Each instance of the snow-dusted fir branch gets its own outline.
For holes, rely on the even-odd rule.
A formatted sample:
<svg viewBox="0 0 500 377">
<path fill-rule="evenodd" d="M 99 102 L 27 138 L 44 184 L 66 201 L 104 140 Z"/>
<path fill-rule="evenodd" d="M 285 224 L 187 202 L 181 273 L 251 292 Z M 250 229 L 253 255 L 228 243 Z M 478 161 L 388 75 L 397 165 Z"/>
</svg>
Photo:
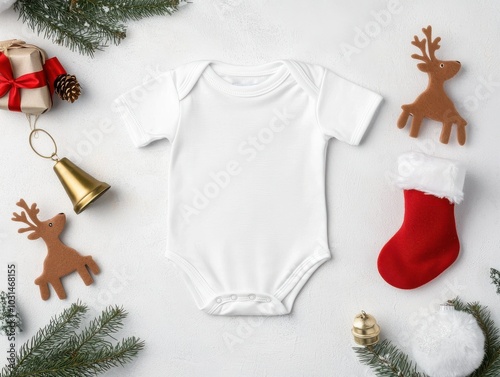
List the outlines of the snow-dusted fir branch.
<svg viewBox="0 0 500 377">
<path fill-rule="evenodd" d="M 496 286 L 497 294 L 500 294 L 500 271 L 497 270 L 493 268 L 491 268 L 490 271 L 490 276 L 492 280 L 492 283 Z"/>
<path fill-rule="evenodd" d="M 371 368 L 377 376 L 382 377 L 426 377 L 424 374 L 418 373 L 416 365 L 410 361 L 409 357 L 395 346 L 388 340 L 384 340 L 380 343 L 372 346 L 364 347 L 355 347 L 354 349 L 360 361 Z"/>
<path fill-rule="evenodd" d="M 22 346 L 16 356 L 16 362 L 14 368 L 6 367 L 0 372 L 0 377 L 40 377 L 44 376 L 65 377 L 86 377 L 95 376 L 117 366 L 122 366 L 133 360 L 144 347 L 144 342 L 135 337 L 129 337 L 119 341 L 115 341 L 114 334 L 123 328 L 123 321 L 127 315 L 124 309 L 116 306 L 107 308 L 84 328 L 80 330 L 81 323 L 88 310 L 87 306 L 77 302 L 57 316 L 53 317 L 47 325 L 41 329 L 27 342 Z"/>
<path fill-rule="evenodd" d="M 19 313 L 16 306 L 11 297 L 5 292 L 1 290 L 0 295 L 0 335 L 13 335 L 18 333 L 22 331 L 22 321 Z"/>
<path fill-rule="evenodd" d="M 126 36 L 126 28 L 125 21 L 136 20 L 146 17 L 171 14 L 176 11 L 179 5 L 179 0 L 53 0 L 49 1 L 43 0 L 17 0 L 14 5 L 14 9 L 19 12 L 19 16 L 31 29 L 56 43 L 67 47 L 74 51 L 93 56 L 96 50 L 101 50 L 110 43 L 119 44 Z"/>
</svg>

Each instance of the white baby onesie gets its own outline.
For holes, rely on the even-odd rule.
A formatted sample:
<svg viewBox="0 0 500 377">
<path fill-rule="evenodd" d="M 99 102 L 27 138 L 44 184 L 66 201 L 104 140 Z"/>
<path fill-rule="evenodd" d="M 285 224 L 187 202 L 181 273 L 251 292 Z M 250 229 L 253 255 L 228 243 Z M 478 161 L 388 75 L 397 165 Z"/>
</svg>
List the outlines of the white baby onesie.
<svg viewBox="0 0 500 377">
<path fill-rule="evenodd" d="M 198 61 L 171 70 L 121 96 L 118 103 L 134 144 L 140 148 L 157 139 L 167 138 L 172 145 L 169 169 L 168 202 L 167 257 L 182 270 L 199 309 L 214 315 L 281 315 L 290 313 L 297 294 L 314 271 L 330 257 L 327 238 L 327 216 L 325 194 L 325 159 L 328 140 L 332 137 L 352 145 L 358 145 L 381 101 L 381 96 L 342 78 L 320 66 L 292 61 L 279 61 L 257 66 L 239 66 L 210 61 Z"/>
</svg>

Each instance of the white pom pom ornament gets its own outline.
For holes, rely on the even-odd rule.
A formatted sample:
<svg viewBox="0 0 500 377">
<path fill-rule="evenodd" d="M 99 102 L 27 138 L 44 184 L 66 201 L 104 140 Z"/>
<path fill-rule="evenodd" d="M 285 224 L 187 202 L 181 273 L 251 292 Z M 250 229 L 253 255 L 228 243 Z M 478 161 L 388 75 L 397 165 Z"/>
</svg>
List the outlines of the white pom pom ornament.
<svg viewBox="0 0 500 377">
<path fill-rule="evenodd" d="M 432 377 L 464 377 L 472 373 L 481 365 L 485 353 L 484 348 L 485 336 L 472 315 L 464 312 L 456 311 L 453 305 L 443 304 L 437 313 L 428 316 L 420 319 L 414 329 L 411 346 L 414 360 L 425 373 Z"/>
<path fill-rule="evenodd" d="M 16 0 L 0 0 L 0 13 L 8 9 L 14 4 Z"/>
</svg>

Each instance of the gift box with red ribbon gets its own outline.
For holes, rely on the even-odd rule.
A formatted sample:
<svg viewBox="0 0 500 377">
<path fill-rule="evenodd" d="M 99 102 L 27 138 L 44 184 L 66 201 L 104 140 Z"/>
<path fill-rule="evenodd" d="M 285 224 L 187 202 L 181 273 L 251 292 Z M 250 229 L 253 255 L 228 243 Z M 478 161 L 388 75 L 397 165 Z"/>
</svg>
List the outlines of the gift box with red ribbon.
<svg viewBox="0 0 500 377">
<path fill-rule="evenodd" d="M 43 50 L 35 46 L 27 44 L 22 41 L 14 40 L 9 41 L 0 42 L 0 109 L 21 112 L 28 114 L 39 115 L 49 110 L 52 106 L 52 94 L 54 90 L 53 84 L 56 77 L 66 73 L 64 69 L 56 58 L 46 59 L 46 55 Z"/>
</svg>

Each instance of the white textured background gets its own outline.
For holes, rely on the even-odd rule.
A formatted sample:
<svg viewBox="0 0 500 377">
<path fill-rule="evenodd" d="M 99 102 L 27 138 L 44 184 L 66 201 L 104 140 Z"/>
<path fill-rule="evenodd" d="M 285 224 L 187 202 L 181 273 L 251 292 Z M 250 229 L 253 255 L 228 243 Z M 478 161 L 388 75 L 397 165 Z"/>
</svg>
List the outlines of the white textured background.
<svg viewBox="0 0 500 377">
<path fill-rule="evenodd" d="M 74 105 L 57 102 L 53 110 L 41 118 L 39 126 L 50 130 L 60 145 L 60 156 L 66 156 L 92 174 L 112 184 L 112 190 L 81 215 L 76 216 L 49 163 L 31 153 L 27 142 L 28 128 L 22 114 L 0 112 L 1 187 L 0 198 L 0 287 L 5 288 L 7 262 L 16 262 L 18 273 L 18 304 L 24 316 L 25 332 L 17 340 L 18 346 L 60 310 L 79 299 L 90 304 L 93 313 L 110 304 L 123 304 L 130 313 L 123 335 L 137 335 L 146 340 L 147 348 L 132 365 L 110 372 L 107 376 L 271 376 L 275 377 L 324 376 L 372 376 L 371 372 L 358 362 L 353 352 L 350 329 L 354 315 L 363 309 L 375 315 L 383 329 L 383 335 L 403 348 L 407 347 L 408 327 L 417 313 L 435 310 L 440 302 L 458 295 L 465 300 L 477 300 L 493 309 L 495 321 L 500 324 L 500 300 L 489 280 L 489 267 L 500 267 L 500 186 L 499 153 L 500 127 L 498 112 L 500 96 L 500 5 L 494 1 L 427 1 L 392 3 L 395 10 L 382 26 L 373 13 L 386 12 L 390 4 L 382 0 L 345 1 L 193 1 L 172 17 L 160 17 L 130 23 L 126 42 L 96 54 L 94 59 L 78 55 L 34 35 L 18 21 L 12 10 L 0 15 L 0 39 L 21 38 L 45 48 L 51 56 L 57 55 L 68 71 L 77 74 L 85 93 Z M 211 317 L 197 310 L 177 269 L 164 256 L 165 243 L 167 167 L 170 148 L 168 142 L 159 142 L 142 150 L 134 149 L 112 104 L 115 97 L 153 75 L 192 60 L 215 59 L 237 64 L 258 64 L 283 57 L 324 65 L 345 77 L 381 93 L 386 98 L 374 126 L 357 149 L 332 140 L 328 158 L 328 205 L 333 259 L 319 269 L 298 297 L 292 315 L 253 320 L 243 317 Z M 400 226 L 403 215 L 403 194 L 390 186 L 398 154 L 412 150 L 462 160 L 466 165 L 465 201 L 455 210 L 463 249 L 459 260 L 439 278 L 420 289 L 402 292 L 386 284 L 375 269 L 378 251 Z M 440 125 L 425 123 L 419 140 L 408 138 L 408 129 L 398 131 L 396 124 L 401 104 L 411 102 L 425 87 L 427 79 L 409 56 L 417 51 L 409 42 L 428 23 L 443 40 L 437 57 L 462 61 L 463 69 L 446 87 L 463 116 L 469 121 L 467 145 L 458 147 L 454 131 L 448 147 L 437 142 Z M 63 280 L 70 297 L 62 303 L 55 296 L 43 303 L 33 280 L 40 274 L 45 253 L 42 241 L 27 241 L 10 218 L 19 197 L 39 203 L 42 218 L 64 211 L 69 217 L 64 241 L 81 252 L 93 255 L 103 269 L 93 286 L 87 288 L 76 274 Z M 370 29 L 374 35 L 350 57 L 342 57 L 341 44 L 355 45 L 356 28 Z M 0 356 L 7 343 L 2 338 Z M 98 129 L 107 124 L 106 134 Z"/>
</svg>

